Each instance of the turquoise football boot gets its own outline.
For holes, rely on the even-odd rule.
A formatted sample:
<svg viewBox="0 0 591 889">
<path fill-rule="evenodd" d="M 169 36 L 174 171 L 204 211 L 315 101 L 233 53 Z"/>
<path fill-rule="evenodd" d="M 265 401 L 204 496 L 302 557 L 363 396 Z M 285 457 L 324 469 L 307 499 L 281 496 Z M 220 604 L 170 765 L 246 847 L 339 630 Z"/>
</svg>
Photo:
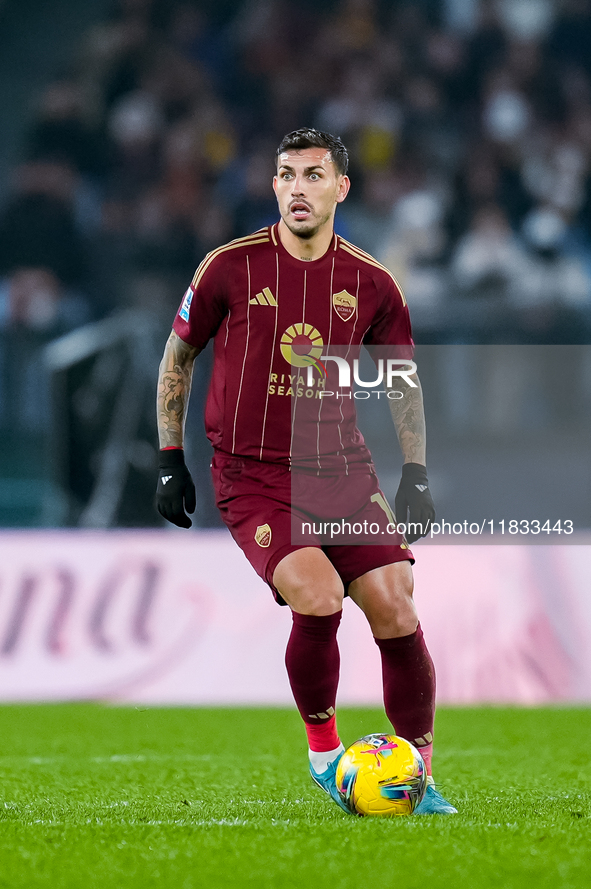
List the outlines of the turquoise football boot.
<svg viewBox="0 0 591 889">
<path fill-rule="evenodd" d="M 321 773 L 316 773 L 310 762 L 310 773 L 313 781 L 329 795 L 337 804 L 340 808 L 348 814 L 353 814 L 347 807 L 340 797 L 336 785 L 336 772 L 338 764 L 343 754 L 344 749 L 333 762 L 329 763 L 328 768 Z"/>
<path fill-rule="evenodd" d="M 427 787 L 422 800 L 414 811 L 413 815 L 430 815 L 434 814 L 447 815 L 457 814 L 457 809 L 452 805 L 437 791 L 433 778 L 430 775 L 427 780 Z"/>
</svg>

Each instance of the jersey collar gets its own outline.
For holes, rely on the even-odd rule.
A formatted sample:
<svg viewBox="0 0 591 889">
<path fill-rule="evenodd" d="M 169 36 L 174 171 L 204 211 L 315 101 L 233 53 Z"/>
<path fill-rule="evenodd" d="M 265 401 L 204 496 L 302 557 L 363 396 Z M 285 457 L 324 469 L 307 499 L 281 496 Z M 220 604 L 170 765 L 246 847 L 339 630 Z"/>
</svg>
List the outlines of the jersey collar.
<svg viewBox="0 0 591 889">
<path fill-rule="evenodd" d="M 300 260 L 290 254 L 286 249 L 282 243 L 279 234 L 279 221 L 269 228 L 270 230 L 271 238 L 281 258 L 293 263 L 297 268 L 316 268 L 329 261 L 336 251 L 338 246 L 338 236 L 333 232 L 333 236 L 329 246 L 324 255 L 315 260 Z"/>
</svg>

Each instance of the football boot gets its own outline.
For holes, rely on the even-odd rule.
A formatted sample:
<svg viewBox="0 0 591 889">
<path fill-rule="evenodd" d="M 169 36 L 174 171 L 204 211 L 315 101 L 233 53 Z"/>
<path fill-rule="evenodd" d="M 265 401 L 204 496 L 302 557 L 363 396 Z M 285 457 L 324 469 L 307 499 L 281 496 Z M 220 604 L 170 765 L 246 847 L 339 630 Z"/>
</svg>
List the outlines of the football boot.
<svg viewBox="0 0 591 889">
<path fill-rule="evenodd" d="M 436 788 L 432 777 L 428 775 L 427 782 L 427 787 L 423 798 L 414 811 L 413 815 L 426 815 L 437 814 L 446 815 L 457 814 L 457 809 L 446 800 L 439 792 Z"/>
<path fill-rule="evenodd" d="M 310 763 L 310 773 L 313 781 L 329 795 L 337 804 L 340 808 L 348 814 L 352 814 L 340 797 L 336 785 L 336 770 L 344 751 L 342 751 L 333 762 L 329 763 L 328 768 L 321 773 L 317 774 Z"/>
</svg>

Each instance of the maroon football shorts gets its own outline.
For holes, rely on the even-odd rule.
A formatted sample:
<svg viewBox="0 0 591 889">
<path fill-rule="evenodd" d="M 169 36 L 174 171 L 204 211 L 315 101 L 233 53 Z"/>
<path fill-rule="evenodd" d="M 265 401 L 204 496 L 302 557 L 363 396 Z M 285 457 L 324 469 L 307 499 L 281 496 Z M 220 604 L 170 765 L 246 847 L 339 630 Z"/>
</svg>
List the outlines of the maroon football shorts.
<svg viewBox="0 0 591 889">
<path fill-rule="evenodd" d="M 372 464 L 355 464 L 346 480 L 341 476 L 318 476 L 313 473 L 293 473 L 285 465 L 266 463 L 248 458 L 229 456 L 216 450 L 211 466 L 217 505 L 225 524 L 259 576 L 270 586 L 279 604 L 286 604 L 273 585 L 273 574 L 280 561 L 291 552 L 309 546 L 321 548 L 333 565 L 347 588 L 352 581 L 373 569 L 404 560 L 414 561 L 413 555 L 401 534 L 396 532 L 394 517 L 380 487 Z"/>
</svg>

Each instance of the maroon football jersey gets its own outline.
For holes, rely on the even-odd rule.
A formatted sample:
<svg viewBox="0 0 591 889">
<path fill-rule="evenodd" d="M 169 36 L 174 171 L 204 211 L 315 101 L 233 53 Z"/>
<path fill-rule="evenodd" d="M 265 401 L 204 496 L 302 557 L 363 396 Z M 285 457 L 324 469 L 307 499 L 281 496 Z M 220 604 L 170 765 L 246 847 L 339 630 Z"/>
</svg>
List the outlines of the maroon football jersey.
<svg viewBox="0 0 591 889">
<path fill-rule="evenodd" d="M 357 426 L 354 398 L 326 397 L 326 390 L 338 390 L 337 364 L 326 362 L 327 379 L 318 365 L 309 370 L 306 355 L 316 359 L 339 346 L 350 359 L 362 345 L 405 346 L 401 354 L 405 359 L 413 355 L 410 321 L 404 295 L 391 274 L 372 257 L 335 234 L 327 254 L 315 261 L 300 261 L 289 254 L 280 242 L 277 224 L 215 249 L 202 261 L 182 301 L 173 326 L 180 338 L 201 350 L 214 336 L 214 364 L 206 408 L 206 431 L 213 446 L 220 451 L 264 461 L 347 473 L 351 464 L 372 460 Z"/>
</svg>

